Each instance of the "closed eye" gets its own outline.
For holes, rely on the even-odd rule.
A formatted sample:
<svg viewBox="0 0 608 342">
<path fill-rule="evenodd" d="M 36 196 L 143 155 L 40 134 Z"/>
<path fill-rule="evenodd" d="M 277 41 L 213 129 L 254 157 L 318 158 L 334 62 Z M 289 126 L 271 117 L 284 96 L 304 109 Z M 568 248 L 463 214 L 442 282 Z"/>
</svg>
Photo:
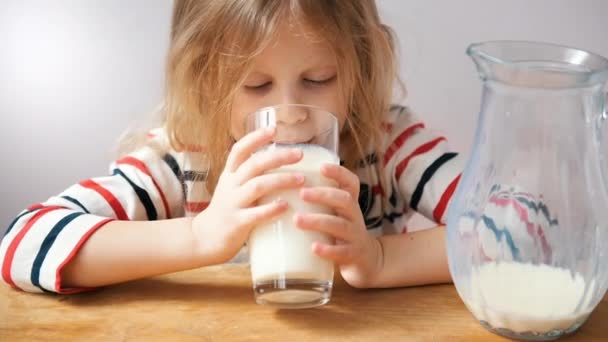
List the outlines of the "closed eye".
<svg viewBox="0 0 608 342">
<path fill-rule="evenodd" d="M 260 90 L 264 89 L 268 87 L 273 83 L 269 81 L 264 83 L 255 85 L 245 85 L 245 88 L 251 90 Z"/>
<path fill-rule="evenodd" d="M 304 79 L 304 83 L 305 82 L 312 85 L 323 85 L 328 84 L 335 80 L 336 79 L 336 75 L 335 75 L 328 78 L 318 80 L 316 79 Z"/>
</svg>

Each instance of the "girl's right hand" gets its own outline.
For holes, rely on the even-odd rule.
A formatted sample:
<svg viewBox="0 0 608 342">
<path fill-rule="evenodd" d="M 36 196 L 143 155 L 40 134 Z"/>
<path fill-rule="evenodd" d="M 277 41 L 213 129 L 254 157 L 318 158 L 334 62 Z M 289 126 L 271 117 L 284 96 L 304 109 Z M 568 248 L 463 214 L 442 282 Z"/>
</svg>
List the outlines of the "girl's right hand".
<svg viewBox="0 0 608 342">
<path fill-rule="evenodd" d="M 262 222 L 272 219 L 285 212 L 288 206 L 286 202 L 281 200 L 261 205 L 256 204 L 261 197 L 280 190 L 301 187 L 305 181 L 303 175 L 295 173 L 276 173 L 264 174 L 270 170 L 285 165 L 296 163 L 302 158 L 302 151 L 298 149 L 287 149 L 269 150 L 254 154 L 255 151 L 272 141 L 275 134 L 275 128 L 267 128 L 258 130 L 248 134 L 234 144 L 208 207 L 194 218 L 192 222 L 192 230 L 195 237 L 194 245 L 195 255 L 210 264 L 216 264 L 226 262 L 235 256 L 247 240 L 253 228 Z"/>
</svg>

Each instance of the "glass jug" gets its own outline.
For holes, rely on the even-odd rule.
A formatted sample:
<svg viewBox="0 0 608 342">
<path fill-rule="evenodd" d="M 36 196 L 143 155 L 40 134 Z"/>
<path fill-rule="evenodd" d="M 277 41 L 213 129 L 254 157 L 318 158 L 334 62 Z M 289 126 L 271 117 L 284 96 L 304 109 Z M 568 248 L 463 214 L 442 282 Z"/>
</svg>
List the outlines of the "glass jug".
<svg viewBox="0 0 608 342">
<path fill-rule="evenodd" d="M 469 160 L 448 212 L 447 247 L 450 272 L 459 294 L 468 308 L 484 327 L 503 336 L 531 340 L 550 340 L 575 331 L 581 326 L 605 294 L 608 283 L 608 176 L 602 138 L 606 115 L 606 82 L 608 78 L 608 60 L 598 55 L 577 49 L 542 43 L 501 41 L 472 44 L 467 51 L 474 61 L 483 83 L 482 101 L 475 140 Z"/>
</svg>

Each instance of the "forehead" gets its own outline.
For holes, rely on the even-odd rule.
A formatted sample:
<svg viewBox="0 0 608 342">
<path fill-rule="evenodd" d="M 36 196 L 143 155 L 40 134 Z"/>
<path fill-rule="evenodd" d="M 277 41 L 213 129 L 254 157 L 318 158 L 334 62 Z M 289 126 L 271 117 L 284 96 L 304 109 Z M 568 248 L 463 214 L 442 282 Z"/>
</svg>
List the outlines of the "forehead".
<svg viewBox="0 0 608 342">
<path fill-rule="evenodd" d="M 277 63 L 279 60 L 281 65 L 291 65 L 295 64 L 304 65 L 313 65 L 324 64 L 325 66 L 335 63 L 335 53 L 328 39 L 323 36 L 322 32 L 313 26 L 302 21 L 293 19 L 291 20 L 283 20 L 278 26 L 274 36 L 269 39 L 260 53 L 254 56 L 252 61 L 255 66 L 280 67 Z"/>
</svg>

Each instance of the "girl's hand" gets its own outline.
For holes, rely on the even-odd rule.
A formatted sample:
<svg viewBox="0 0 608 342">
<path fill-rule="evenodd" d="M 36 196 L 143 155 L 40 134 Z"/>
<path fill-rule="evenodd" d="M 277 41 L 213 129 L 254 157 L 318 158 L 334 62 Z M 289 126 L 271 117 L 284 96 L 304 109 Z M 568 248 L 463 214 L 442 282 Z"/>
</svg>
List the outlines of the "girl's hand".
<svg viewBox="0 0 608 342">
<path fill-rule="evenodd" d="M 358 203 L 359 187 L 359 178 L 347 169 L 339 165 L 327 164 L 322 167 L 322 175 L 333 180 L 338 184 L 338 188 L 326 187 L 305 188 L 300 191 L 301 198 L 308 202 L 332 208 L 336 215 L 320 214 L 296 214 L 294 218 L 296 225 L 302 229 L 318 231 L 328 234 L 336 239 L 336 245 L 331 245 L 317 242 L 312 245 L 313 252 L 323 258 L 334 261 L 339 267 L 342 277 L 352 286 L 361 288 L 370 286 L 380 270 L 382 263 L 382 249 L 379 241 L 367 233 L 363 216 Z"/>
<path fill-rule="evenodd" d="M 257 130 L 247 135 L 235 143 L 227 159 L 226 165 L 220 177 L 209 206 L 192 220 L 192 228 L 195 238 L 195 253 L 206 260 L 211 260 L 212 264 L 223 263 L 235 256 L 247 240 L 252 229 L 261 222 L 271 219 L 283 213 L 287 208 L 287 203 L 283 201 L 278 201 L 262 205 L 255 204 L 261 197 L 273 192 L 290 188 L 296 188 L 304 185 L 304 178 L 301 174 L 291 173 L 278 173 L 264 174 L 266 171 L 297 162 L 302 158 L 302 151 L 297 149 L 285 149 L 266 151 L 254 154 L 255 151 L 272 141 L 275 134 L 275 128 Z"/>
</svg>

